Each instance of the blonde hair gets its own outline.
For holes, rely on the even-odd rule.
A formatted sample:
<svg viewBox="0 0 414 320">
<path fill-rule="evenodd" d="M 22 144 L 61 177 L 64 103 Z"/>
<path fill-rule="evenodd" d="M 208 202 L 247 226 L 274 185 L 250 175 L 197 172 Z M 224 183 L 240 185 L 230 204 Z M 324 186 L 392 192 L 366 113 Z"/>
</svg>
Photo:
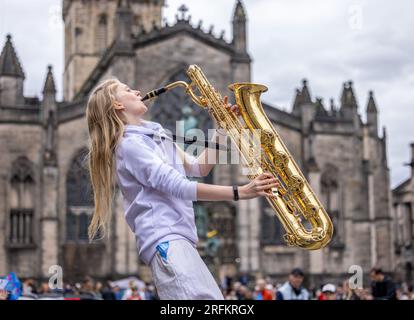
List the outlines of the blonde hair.
<svg viewBox="0 0 414 320">
<path fill-rule="evenodd" d="M 103 239 L 109 230 L 109 223 L 112 211 L 113 198 L 115 194 L 114 190 L 116 185 L 114 176 L 115 168 L 115 158 L 114 160 L 115 149 L 124 132 L 124 124 L 114 108 L 116 90 L 121 83 L 116 79 L 110 79 L 103 82 L 96 87 L 91 94 L 87 103 L 86 114 L 89 136 L 88 167 L 94 195 L 94 212 L 88 230 L 89 241 L 91 241 L 100 233 Z"/>
</svg>

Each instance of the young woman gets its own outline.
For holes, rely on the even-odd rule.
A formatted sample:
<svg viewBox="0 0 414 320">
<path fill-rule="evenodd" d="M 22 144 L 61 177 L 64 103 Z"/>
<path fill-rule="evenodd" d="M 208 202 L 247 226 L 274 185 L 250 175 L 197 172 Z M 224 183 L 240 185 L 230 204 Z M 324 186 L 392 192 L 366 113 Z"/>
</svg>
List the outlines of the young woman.
<svg viewBox="0 0 414 320">
<path fill-rule="evenodd" d="M 89 99 L 86 112 L 90 139 L 89 166 L 94 195 L 95 210 L 89 228 L 89 236 L 92 241 L 97 235 L 97 231 L 103 237 L 108 229 L 114 192 L 115 182 L 119 185 L 123 197 L 126 221 L 136 236 L 140 259 L 151 268 L 154 282 L 160 299 L 224 299 L 218 286 L 195 248 L 198 240 L 192 201 L 220 201 L 233 200 L 234 193 L 231 186 L 211 185 L 188 180 L 186 176 L 200 177 L 208 175 L 214 165 L 207 162 L 219 153 L 208 148 L 196 158 L 185 152 L 167 137 L 166 133 L 161 124 L 143 119 L 147 108 L 141 100 L 141 93 L 114 79 L 110 79 L 103 82 L 94 89 Z M 248 184 L 238 188 L 239 199 L 249 199 L 261 196 L 274 196 L 264 190 L 279 186 L 276 181 L 269 173 L 264 173 Z M 226 105 L 238 115 L 238 106 Z M 218 141 L 221 134 L 216 131 L 212 140 Z"/>
</svg>

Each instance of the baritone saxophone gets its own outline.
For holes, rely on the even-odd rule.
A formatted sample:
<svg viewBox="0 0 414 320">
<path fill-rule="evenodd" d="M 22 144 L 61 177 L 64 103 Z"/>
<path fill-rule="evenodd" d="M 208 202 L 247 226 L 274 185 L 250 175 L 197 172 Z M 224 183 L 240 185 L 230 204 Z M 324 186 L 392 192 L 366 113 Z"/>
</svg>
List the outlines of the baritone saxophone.
<svg viewBox="0 0 414 320">
<path fill-rule="evenodd" d="M 235 146 L 238 150 L 244 166 L 249 170 L 247 176 L 251 181 L 264 172 L 269 172 L 279 180 L 280 187 L 267 190 L 277 196 L 266 198 L 286 232 L 284 238 L 288 245 L 310 250 L 315 250 L 325 247 L 331 240 L 333 233 L 333 226 L 332 221 L 280 137 L 269 120 L 263 109 L 260 98 L 262 93 L 266 92 L 268 88 L 263 85 L 251 83 L 236 83 L 229 86 L 234 95 L 241 114 L 241 119 L 231 111 L 227 109 L 221 94 L 213 87 L 200 68 L 194 64 L 187 69 L 187 74 L 191 81 L 190 84 L 184 81 L 178 81 L 156 90 L 147 93 L 143 100 L 151 99 L 175 87 L 182 86 L 194 102 L 201 107 L 207 109 L 218 125 L 225 130 Z M 253 141 L 259 141 L 258 147 L 254 147 Z M 246 131 L 252 134 L 246 137 Z"/>
</svg>

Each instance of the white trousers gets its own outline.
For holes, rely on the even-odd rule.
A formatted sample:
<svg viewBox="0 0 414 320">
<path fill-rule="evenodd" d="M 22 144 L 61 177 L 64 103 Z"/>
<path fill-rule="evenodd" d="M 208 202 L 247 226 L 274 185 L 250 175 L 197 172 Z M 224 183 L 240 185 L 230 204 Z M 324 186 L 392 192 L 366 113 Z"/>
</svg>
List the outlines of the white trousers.
<svg viewBox="0 0 414 320">
<path fill-rule="evenodd" d="M 158 250 L 151 262 L 151 269 L 155 286 L 157 290 L 158 295 L 161 300 L 225 300 L 214 278 L 200 256 L 197 250 L 189 241 L 182 239 L 178 239 L 169 241 L 168 248 L 162 255 Z"/>
</svg>

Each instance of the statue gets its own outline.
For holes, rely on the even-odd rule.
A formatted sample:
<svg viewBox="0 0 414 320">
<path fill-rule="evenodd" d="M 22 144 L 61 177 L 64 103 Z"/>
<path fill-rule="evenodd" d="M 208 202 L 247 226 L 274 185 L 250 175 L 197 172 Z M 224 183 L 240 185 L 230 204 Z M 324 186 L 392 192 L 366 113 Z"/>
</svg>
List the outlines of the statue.
<svg viewBox="0 0 414 320">
<path fill-rule="evenodd" d="M 195 216 L 195 220 L 197 231 L 198 236 L 199 238 L 204 240 L 206 238 L 207 232 L 208 219 L 207 218 L 207 211 L 205 207 L 201 205 L 195 203 L 194 208 Z"/>
<path fill-rule="evenodd" d="M 182 118 L 179 122 L 183 122 L 183 127 L 181 124 L 177 130 L 177 134 L 184 137 L 187 132 L 192 129 L 198 128 L 198 122 L 197 118 L 193 115 L 193 111 L 191 107 L 189 105 L 185 105 L 183 108 L 182 113 Z"/>
</svg>

